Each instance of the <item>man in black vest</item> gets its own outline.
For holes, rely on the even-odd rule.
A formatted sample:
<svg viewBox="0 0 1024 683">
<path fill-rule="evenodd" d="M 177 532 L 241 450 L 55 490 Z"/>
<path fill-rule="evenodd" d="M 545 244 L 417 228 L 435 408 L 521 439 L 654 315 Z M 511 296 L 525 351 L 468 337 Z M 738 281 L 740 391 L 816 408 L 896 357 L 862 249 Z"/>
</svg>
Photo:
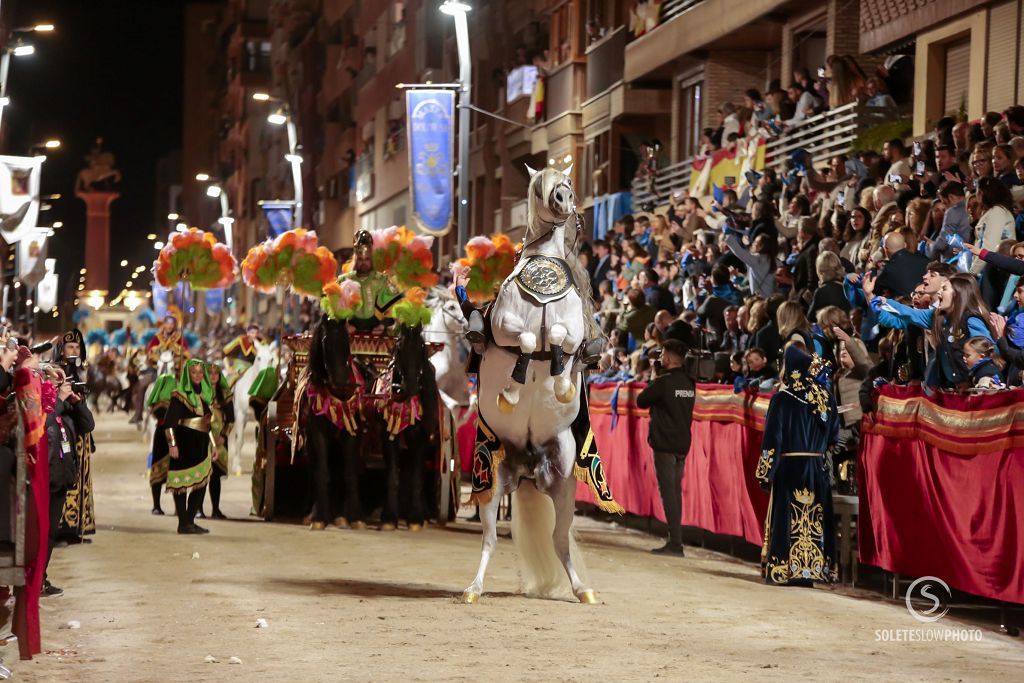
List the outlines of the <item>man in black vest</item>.
<svg viewBox="0 0 1024 683">
<path fill-rule="evenodd" d="M 684 553 L 681 534 L 681 485 L 686 455 L 690 445 L 692 416 L 695 402 L 695 383 L 685 370 L 684 362 L 686 347 L 678 340 L 668 340 L 663 345 L 658 376 L 636 397 L 638 407 L 650 410 L 649 444 L 654 452 L 654 461 L 660 493 L 669 530 L 668 543 L 652 552 L 683 557 Z"/>
</svg>

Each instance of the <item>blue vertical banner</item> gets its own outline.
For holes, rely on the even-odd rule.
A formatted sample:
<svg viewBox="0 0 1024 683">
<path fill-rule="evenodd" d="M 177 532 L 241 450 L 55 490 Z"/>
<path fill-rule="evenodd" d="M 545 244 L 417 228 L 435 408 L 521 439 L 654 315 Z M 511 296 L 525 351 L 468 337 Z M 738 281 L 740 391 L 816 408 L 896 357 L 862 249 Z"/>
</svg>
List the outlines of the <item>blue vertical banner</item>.
<svg viewBox="0 0 1024 683">
<path fill-rule="evenodd" d="M 294 202 L 290 200 L 286 201 L 261 201 L 259 204 L 263 211 L 268 224 L 268 238 L 275 238 L 281 234 L 291 229 L 292 225 L 294 208 Z"/>
<path fill-rule="evenodd" d="M 224 297 L 224 289 L 210 289 L 205 292 L 205 305 L 207 314 L 212 315 L 217 315 L 221 313 L 223 309 Z"/>
<path fill-rule="evenodd" d="M 152 284 L 152 292 L 151 307 L 158 319 L 162 319 L 169 311 L 171 306 L 182 310 L 184 295 L 184 284 L 179 282 L 173 290 L 169 290 L 162 287 L 155 280 Z"/>
<path fill-rule="evenodd" d="M 406 91 L 407 121 L 412 215 L 419 230 L 428 234 L 439 236 L 447 234 L 452 226 L 454 190 L 453 178 L 455 93 L 451 90 L 431 90 L 411 89 Z"/>
</svg>

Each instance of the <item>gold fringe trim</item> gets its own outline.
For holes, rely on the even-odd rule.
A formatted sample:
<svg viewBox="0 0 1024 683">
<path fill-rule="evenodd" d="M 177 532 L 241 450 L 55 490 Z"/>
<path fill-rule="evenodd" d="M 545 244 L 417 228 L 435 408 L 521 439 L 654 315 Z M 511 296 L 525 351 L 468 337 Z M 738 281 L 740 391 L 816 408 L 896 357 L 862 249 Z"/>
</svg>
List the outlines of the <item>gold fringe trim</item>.
<svg viewBox="0 0 1024 683">
<path fill-rule="evenodd" d="M 503 446 L 491 454 L 491 486 L 484 490 L 477 492 L 473 492 L 470 497 L 468 503 L 484 507 L 492 501 L 494 493 L 494 487 L 497 480 L 497 474 L 498 468 L 505 458 L 505 452 Z"/>
<path fill-rule="evenodd" d="M 612 514 L 625 514 L 625 509 L 614 500 L 610 500 L 606 501 L 602 499 L 591 477 L 588 469 L 577 464 L 574 464 L 573 473 L 576 480 L 585 483 L 591 491 L 597 503 L 598 508 L 605 512 Z"/>
</svg>

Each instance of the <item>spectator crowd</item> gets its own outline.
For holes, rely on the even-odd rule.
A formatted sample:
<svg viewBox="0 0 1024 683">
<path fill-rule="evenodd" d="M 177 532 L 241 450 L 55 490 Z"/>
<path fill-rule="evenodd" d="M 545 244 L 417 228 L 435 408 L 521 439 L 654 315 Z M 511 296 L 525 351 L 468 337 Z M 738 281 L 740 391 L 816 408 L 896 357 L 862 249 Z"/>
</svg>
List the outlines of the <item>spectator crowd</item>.
<svg viewBox="0 0 1024 683">
<path fill-rule="evenodd" d="M 866 149 L 817 160 L 804 150 L 793 151 L 780 172 L 752 173 L 748 192 L 725 189 L 715 201 L 674 192 L 663 210 L 621 217 L 606 236 L 585 247 L 600 324 L 610 340 L 602 366 L 588 381 L 650 380 L 658 371 L 658 359 L 665 342 L 675 339 L 688 349 L 687 366 L 693 378 L 732 385 L 736 391 L 770 391 L 778 384 L 781 353 L 792 340 L 831 363 L 834 373 L 831 385 L 844 423 L 841 446 L 855 454 L 861 414 L 872 409 L 875 389 L 885 383 L 918 383 L 941 390 L 996 391 L 1021 384 L 1024 364 L 1024 109 L 1020 104 L 971 122 L 943 117 L 928 136 L 911 143 L 891 138 L 879 151 Z M 708 145 L 730 132 L 731 111 L 707 137 Z M 748 92 L 747 110 L 760 111 L 755 92 Z"/>
</svg>

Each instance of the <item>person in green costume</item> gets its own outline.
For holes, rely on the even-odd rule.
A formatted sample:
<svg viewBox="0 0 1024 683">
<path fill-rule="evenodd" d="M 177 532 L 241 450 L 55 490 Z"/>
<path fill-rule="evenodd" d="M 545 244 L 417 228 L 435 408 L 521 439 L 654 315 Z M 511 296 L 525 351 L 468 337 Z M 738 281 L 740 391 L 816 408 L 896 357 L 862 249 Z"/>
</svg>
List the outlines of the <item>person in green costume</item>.
<svg viewBox="0 0 1024 683">
<path fill-rule="evenodd" d="M 206 529 L 195 524 L 196 513 L 201 509 L 207 485 L 212 473 L 211 444 L 210 438 L 213 394 L 204 363 L 197 359 L 191 359 L 185 364 L 177 386 L 171 397 L 164 420 L 164 432 L 167 439 L 170 460 L 166 487 L 173 493 L 178 521 L 178 534 L 196 534 L 209 533 Z"/>
<path fill-rule="evenodd" d="M 162 488 L 166 483 L 170 458 L 168 445 L 165 429 L 165 416 L 172 396 L 178 384 L 178 379 L 172 374 L 163 374 L 156 379 L 147 401 L 147 406 L 156 425 L 151 447 L 149 467 L 149 481 L 152 495 L 153 507 L 151 511 L 152 515 L 164 515 L 160 499 Z"/>
<path fill-rule="evenodd" d="M 393 321 L 386 316 L 392 305 L 402 299 L 403 294 L 395 289 L 385 274 L 375 271 L 373 265 L 373 254 L 372 237 L 368 231 L 361 230 L 356 234 L 352 270 L 340 276 L 344 280 L 350 279 L 360 283 L 362 292 L 362 300 L 349 322 L 358 332 L 380 332 Z"/>
</svg>

